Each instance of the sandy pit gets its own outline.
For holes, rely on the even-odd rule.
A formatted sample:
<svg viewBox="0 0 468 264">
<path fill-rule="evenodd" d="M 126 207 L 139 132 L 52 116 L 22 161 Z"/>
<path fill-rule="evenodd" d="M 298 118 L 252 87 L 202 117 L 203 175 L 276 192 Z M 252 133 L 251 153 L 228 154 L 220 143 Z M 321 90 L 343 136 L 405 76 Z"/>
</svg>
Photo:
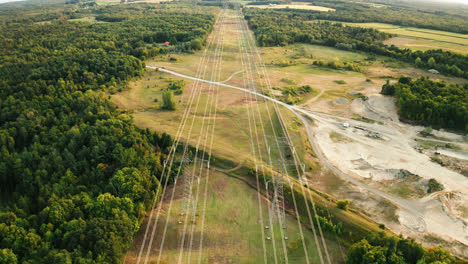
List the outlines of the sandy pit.
<svg viewBox="0 0 468 264">
<path fill-rule="evenodd" d="M 314 133 L 316 141 L 326 157 L 336 168 L 366 184 L 369 191 L 375 195 L 382 191 L 382 196 L 398 207 L 396 214 L 398 220 L 382 219 L 382 216 L 370 216 L 384 223 L 395 232 L 416 238 L 427 245 L 440 243 L 434 241 L 434 237 L 441 239 L 447 243 L 455 254 L 462 256 L 468 256 L 468 217 L 466 205 L 468 201 L 468 178 L 435 162 L 428 156 L 418 151 L 418 143 L 413 139 L 421 137 L 420 132 L 425 128 L 418 126 L 412 126 L 399 121 L 393 98 L 372 94 L 367 101 L 356 99 L 349 105 L 352 112 L 375 121 L 366 123 L 329 114 L 315 112 L 315 121 Z M 462 145 L 461 150 L 447 149 L 437 149 L 440 153 L 465 159 L 468 153 L 463 150 L 466 144 L 465 138 L 461 135 L 454 134 L 446 131 L 435 131 L 434 135 L 437 139 L 448 140 Z M 445 186 L 443 191 L 430 194 L 427 193 L 427 181 L 433 178 Z M 403 191 L 393 188 L 396 183 L 409 188 L 414 188 L 423 193 L 418 195 L 403 196 Z M 406 171 L 415 177 L 412 181 L 405 182 L 398 176 L 400 171 Z M 361 207 L 366 208 L 365 192 L 360 191 L 361 195 L 360 199 L 354 198 Z M 330 134 L 339 134 L 348 140 L 333 140 Z M 375 204 L 375 199 L 369 199 L 368 206 Z M 343 123 L 348 123 L 349 127 L 345 128 Z"/>
</svg>

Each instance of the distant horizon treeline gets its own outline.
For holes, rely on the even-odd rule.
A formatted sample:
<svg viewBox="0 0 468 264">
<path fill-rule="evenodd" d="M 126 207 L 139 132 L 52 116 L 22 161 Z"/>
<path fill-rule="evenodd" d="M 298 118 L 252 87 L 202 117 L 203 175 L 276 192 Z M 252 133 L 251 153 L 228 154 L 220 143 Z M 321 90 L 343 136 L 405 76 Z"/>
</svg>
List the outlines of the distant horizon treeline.
<svg viewBox="0 0 468 264">
<path fill-rule="evenodd" d="M 392 5 L 388 5 L 384 2 L 379 2 L 380 6 L 374 6 L 370 3 L 361 3 L 352 1 L 334 0 L 304 0 L 304 2 L 309 2 L 315 5 L 337 9 L 333 12 L 325 12 L 306 10 L 301 11 L 308 14 L 316 19 L 358 23 L 369 22 L 373 22 L 386 23 L 396 25 L 430 29 L 464 34 L 468 34 L 468 21 L 467 17 L 451 14 L 438 10 L 426 10 L 415 8 L 403 7 Z"/>
</svg>

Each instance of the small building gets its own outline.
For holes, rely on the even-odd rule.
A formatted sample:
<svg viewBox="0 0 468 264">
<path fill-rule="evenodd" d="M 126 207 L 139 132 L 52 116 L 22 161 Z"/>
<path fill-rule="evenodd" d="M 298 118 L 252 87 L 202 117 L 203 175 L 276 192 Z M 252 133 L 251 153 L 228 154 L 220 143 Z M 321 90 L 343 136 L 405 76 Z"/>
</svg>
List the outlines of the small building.
<svg viewBox="0 0 468 264">
<path fill-rule="evenodd" d="M 427 71 L 430 73 L 437 74 L 439 74 L 439 71 L 435 70 L 436 69 L 431 69 Z"/>
<path fill-rule="evenodd" d="M 170 45 L 170 42 L 166 41 L 165 44 L 164 42 L 162 46 L 167 47 Z"/>
</svg>

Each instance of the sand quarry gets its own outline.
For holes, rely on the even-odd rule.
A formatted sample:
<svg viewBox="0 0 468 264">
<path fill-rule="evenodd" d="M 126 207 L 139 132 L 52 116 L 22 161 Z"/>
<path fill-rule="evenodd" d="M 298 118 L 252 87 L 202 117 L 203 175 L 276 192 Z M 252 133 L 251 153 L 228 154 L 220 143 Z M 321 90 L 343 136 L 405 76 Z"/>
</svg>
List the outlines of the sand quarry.
<svg viewBox="0 0 468 264">
<path fill-rule="evenodd" d="M 417 239 L 427 245 L 443 244 L 452 250 L 455 254 L 468 257 L 468 177 L 432 161 L 430 155 L 437 152 L 466 165 L 468 161 L 468 146 L 466 136 L 440 131 L 433 131 L 434 138 L 423 138 L 419 133 L 425 127 L 413 126 L 399 121 L 393 98 L 374 93 L 369 96 L 369 100 L 355 99 L 347 105 L 352 113 L 374 120 L 374 122 L 363 122 L 318 112 L 312 112 L 315 117 L 314 137 L 327 159 L 341 171 L 363 184 L 343 186 L 334 194 L 341 198 L 348 198 L 357 206 L 369 212 L 372 217 L 381 222 L 394 231 Z M 427 194 L 427 183 L 432 177 L 445 186 L 444 191 Z M 385 210 L 378 206 L 384 199 L 396 208 L 394 217 L 383 217 Z M 430 140 L 440 148 L 423 149 L 416 140 Z M 442 148 L 449 142 L 456 147 Z M 346 128 L 344 123 L 350 124 Z"/>
</svg>

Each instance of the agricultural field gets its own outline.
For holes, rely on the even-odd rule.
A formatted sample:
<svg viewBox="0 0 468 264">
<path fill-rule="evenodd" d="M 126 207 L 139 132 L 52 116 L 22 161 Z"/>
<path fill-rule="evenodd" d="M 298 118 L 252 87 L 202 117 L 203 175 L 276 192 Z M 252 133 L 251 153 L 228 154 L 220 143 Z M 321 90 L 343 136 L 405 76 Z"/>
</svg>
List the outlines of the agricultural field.
<svg viewBox="0 0 468 264">
<path fill-rule="evenodd" d="M 95 2 L 97 3 L 95 4 L 100 5 L 110 5 L 115 4 L 113 5 L 120 4 L 121 1 L 115 0 L 100 0 Z"/>
<path fill-rule="evenodd" d="M 265 5 L 249 5 L 249 7 L 259 8 L 264 9 L 292 9 L 305 10 L 322 11 L 324 12 L 335 11 L 335 9 L 321 6 L 313 5 L 311 3 L 307 2 L 294 2 L 290 4 Z"/>
<path fill-rule="evenodd" d="M 78 22 L 95 23 L 108 23 L 108 22 L 96 20 L 96 17 L 94 16 L 86 16 L 86 17 L 71 19 L 70 19 L 67 21 L 74 22 Z M 42 22 L 37 22 L 40 23 Z"/>
<path fill-rule="evenodd" d="M 158 4 L 158 3 L 171 1 L 173 0 L 135 0 L 131 1 L 127 1 L 125 2 L 126 4 L 141 3 L 149 3 Z M 117 0 L 98 0 L 95 2 L 99 5 L 113 5 L 122 3 L 121 1 Z"/>
<path fill-rule="evenodd" d="M 342 23 L 346 25 L 368 28 L 374 28 L 387 33 L 399 35 L 384 42 L 389 45 L 394 45 L 399 47 L 408 48 L 416 50 L 441 49 L 452 51 L 464 54 L 468 54 L 468 34 L 462 34 L 442 31 L 426 29 L 408 27 L 379 23 Z"/>
</svg>

